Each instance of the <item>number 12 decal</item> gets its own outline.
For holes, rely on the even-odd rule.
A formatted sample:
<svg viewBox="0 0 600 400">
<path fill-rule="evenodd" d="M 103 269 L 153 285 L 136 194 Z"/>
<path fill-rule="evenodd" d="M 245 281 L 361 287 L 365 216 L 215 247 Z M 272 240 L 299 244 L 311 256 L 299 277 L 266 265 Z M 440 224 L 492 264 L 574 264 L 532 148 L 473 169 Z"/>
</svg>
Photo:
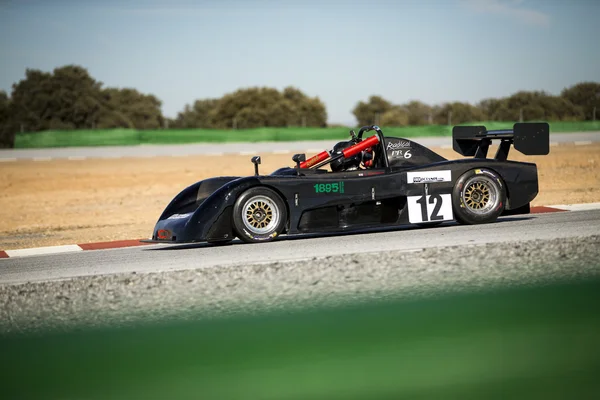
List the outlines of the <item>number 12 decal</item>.
<svg viewBox="0 0 600 400">
<path fill-rule="evenodd" d="M 434 195 L 411 196 L 407 197 L 408 203 L 409 219 L 410 223 L 421 223 L 453 220 L 451 194 L 432 194 Z"/>
</svg>

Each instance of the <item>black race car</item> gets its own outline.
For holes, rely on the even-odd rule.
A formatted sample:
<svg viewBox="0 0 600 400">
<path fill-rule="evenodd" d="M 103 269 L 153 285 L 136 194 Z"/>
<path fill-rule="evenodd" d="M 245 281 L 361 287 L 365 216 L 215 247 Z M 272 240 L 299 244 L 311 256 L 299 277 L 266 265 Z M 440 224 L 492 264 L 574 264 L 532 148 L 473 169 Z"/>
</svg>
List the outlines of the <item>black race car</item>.
<svg viewBox="0 0 600 400">
<path fill-rule="evenodd" d="M 212 243 L 226 243 L 237 237 L 246 242 L 269 242 L 283 234 L 290 235 L 325 232 L 343 232 L 368 228 L 396 226 L 408 224 L 427 226 L 453 220 L 465 224 L 492 223 L 501 215 L 528 213 L 530 203 L 538 193 L 537 164 L 506 160 L 511 146 L 525 155 L 547 155 L 549 151 L 549 125 L 545 123 L 516 123 L 511 130 L 488 131 L 484 126 L 454 126 L 452 133 L 453 149 L 467 158 L 448 160 L 416 142 L 404 138 L 386 137 L 378 126 L 363 126 L 357 135 L 352 131 L 350 140 L 337 143 L 331 151 L 324 151 L 308 159 L 302 154 L 293 155 L 294 167 L 282 167 L 268 175 L 259 175 L 260 156 L 253 157 L 254 175 L 242 177 L 234 176 L 216 177 L 200 181 L 183 190 L 170 202 L 156 223 L 151 239 L 144 242 L 177 243 L 207 242 Z M 494 158 L 487 158 L 489 146 L 495 140 L 500 142 Z M 365 132 L 375 132 L 372 136 L 362 139 Z"/>
</svg>

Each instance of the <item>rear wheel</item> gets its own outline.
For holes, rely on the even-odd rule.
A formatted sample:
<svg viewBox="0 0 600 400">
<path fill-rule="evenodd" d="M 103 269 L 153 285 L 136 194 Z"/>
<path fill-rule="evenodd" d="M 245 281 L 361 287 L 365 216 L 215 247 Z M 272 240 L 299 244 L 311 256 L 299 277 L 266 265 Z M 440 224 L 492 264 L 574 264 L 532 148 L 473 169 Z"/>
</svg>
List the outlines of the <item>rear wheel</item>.
<svg viewBox="0 0 600 400">
<path fill-rule="evenodd" d="M 287 210 L 284 202 L 278 194 L 272 190 L 264 187 L 256 187 L 246 190 L 236 201 L 233 211 L 233 224 L 238 237 L 245 242 L 250 243 L 272 241 L 282 232 L 287 222 Z"/>
<path fill-rule="evenodd" d="M 454 186 L 452 198 L 455 217 L 458 222 L 464 224 L 478 224 L 494 222 L 502 213 L 504 209 L 506 200 L 506 189 L 499 175 L 490 170 L 482 168 L 468 171 L 459 178 Z"/>
</svg>

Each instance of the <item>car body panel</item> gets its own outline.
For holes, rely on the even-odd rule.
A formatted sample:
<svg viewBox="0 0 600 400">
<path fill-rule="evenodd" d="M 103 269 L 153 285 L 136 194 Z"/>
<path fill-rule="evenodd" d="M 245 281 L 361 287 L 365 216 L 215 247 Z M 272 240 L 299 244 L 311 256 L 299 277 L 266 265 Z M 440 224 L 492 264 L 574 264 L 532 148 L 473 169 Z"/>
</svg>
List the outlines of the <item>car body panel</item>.
<svg viewBox="0 0 600 400">
<path fill-rule="evenodd" d="M 537 164 L 486 158 L 471 158 L 447 160 L 436 153 L 408 139 L 388 137 L 383 139 L 373 168 L 336 172 L 329 172 L 320 168 L 306 169 L 283 167 L 268 175 L 216 177 L 200 181 L 181 191 L 164 210 L 155 226 L 151 241 L 168 243 L 215 242 L 232 240 L 236 235 L 232 222 L 232 215 L 236 199 L 245 191 L 253 187 L 262 186 L 272 189 L 280 195 L 287 207 L 288 223 L 282 233 L 289 235 L 324 232 L 344 232 L 358 229 L 449 221 L 454 220 L 451 197 L 454 186 L 460 176 L 470 170 L 490 170 L 501 176 L 507 195 L 504 214 L 529 212 L 528 204 L 538 195 Z"/>
</svg>

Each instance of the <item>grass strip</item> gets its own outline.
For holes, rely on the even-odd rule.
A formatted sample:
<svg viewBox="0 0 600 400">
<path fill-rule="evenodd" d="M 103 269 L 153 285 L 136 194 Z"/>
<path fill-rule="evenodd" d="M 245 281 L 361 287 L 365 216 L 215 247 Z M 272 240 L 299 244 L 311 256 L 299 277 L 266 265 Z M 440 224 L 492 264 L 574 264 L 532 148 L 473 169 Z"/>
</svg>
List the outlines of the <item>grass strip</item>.
<svg viewBox="0 0 600 400">
<path fill-rule="evenodd" d="M 348 138 L 350 128 L 342 127 L 320 128 L 271 128 L 240 130 L 184 129 L 144 130 L 125 129 L 93 130 L 50 131 L 27 133 L 17 133 L 15 140 L 15 148 L 32 148 L 75 147 L 156 144 L 220 143 L 236 142 L 295 141 L 330 140 L 343 140 Z M 385 135 L 406 138 L 440 136 L 451 136 L 451 127 L 443 125 L 428 125 L 426 126 L 394 127 L 381 127 Z M 600 121 L 588 121 L 584 122 L 550 122 L 551 133 L 568 132 L 600 131 Z M 489 129 L 511 128 L 514 122 L 488 122 L 471 123 L 484 125 Z"/>
</svg>

